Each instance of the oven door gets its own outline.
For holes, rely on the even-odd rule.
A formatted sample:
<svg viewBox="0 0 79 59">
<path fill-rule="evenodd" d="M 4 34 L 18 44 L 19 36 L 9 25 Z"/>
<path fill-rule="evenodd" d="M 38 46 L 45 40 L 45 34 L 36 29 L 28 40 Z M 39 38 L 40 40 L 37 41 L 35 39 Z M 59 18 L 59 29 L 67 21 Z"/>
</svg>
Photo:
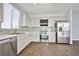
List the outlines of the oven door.
<svg viewBox="0 0 79 59">
<path fill-rule="evenodd" d="M 40 40 L 48 40 L 48 36 L 47 32 L 41 32 L 40 35 Z"/>
</svg>

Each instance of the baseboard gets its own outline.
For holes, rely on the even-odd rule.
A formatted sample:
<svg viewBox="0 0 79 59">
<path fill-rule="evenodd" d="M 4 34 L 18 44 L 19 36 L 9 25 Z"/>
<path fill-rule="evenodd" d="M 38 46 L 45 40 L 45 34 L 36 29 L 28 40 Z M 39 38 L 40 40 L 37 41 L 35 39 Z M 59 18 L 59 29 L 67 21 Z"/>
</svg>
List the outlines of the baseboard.
<svg viewBox="0 0 79 59">
<path fill-rule="evenodd" d="M 75 41 L 79 41 L 79 39 L 72 39 L 73 41 L 77 40 Z"/>
</svg>

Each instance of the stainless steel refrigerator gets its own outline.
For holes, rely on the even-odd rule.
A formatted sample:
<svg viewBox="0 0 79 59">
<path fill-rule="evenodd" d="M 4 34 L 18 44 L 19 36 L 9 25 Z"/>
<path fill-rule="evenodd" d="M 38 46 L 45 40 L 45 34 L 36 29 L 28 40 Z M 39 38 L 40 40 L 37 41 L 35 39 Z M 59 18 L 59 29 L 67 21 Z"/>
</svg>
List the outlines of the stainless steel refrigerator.
<svg viewBox="0 0 79 59">
<path fill-rule="evenodd" d="M 69 22 L 57 22 L 57 43 L 69 43 L 70 41 L 70 29 L 69 26 L 70 28 Z"/>
</svg>

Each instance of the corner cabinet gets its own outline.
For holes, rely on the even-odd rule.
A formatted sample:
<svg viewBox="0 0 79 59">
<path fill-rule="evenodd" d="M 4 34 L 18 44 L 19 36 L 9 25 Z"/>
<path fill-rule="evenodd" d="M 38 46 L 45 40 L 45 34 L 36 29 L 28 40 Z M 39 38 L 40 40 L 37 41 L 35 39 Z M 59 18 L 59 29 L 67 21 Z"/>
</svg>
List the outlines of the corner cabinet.
<svg viewBox="0 0 79 59">
<path fill-rule="evenodd" d="M 31 41 L 32 37 L 31 39 L 31 33 L 29 31 L 29 33 L 18 35 L 17 42 L 17 54 L 18 54 L 27 46 L 29 46 L 27 45 L 31 43 Z"/>
<path fill-rule="evenodd" d="M 3 20 L 3 3 L 0 3 L 0 22 L 4 21 Z"/>
</svg>

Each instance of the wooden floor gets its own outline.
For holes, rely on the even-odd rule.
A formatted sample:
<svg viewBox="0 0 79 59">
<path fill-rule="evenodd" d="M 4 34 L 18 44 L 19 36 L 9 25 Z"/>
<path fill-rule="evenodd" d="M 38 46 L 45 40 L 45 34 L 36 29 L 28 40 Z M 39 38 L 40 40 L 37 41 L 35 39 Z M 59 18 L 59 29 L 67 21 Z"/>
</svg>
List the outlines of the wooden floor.
<svg viewBox="0 0 79 59">
<path fill-rule="evenodd" d="M 20 56 L 79 56 L 79 42 L 77 42 L 75 41 L 73 45 L 62 44 L 48 43 L 32 43 L 25 48 L 19 55 Z"/>
</svg>

